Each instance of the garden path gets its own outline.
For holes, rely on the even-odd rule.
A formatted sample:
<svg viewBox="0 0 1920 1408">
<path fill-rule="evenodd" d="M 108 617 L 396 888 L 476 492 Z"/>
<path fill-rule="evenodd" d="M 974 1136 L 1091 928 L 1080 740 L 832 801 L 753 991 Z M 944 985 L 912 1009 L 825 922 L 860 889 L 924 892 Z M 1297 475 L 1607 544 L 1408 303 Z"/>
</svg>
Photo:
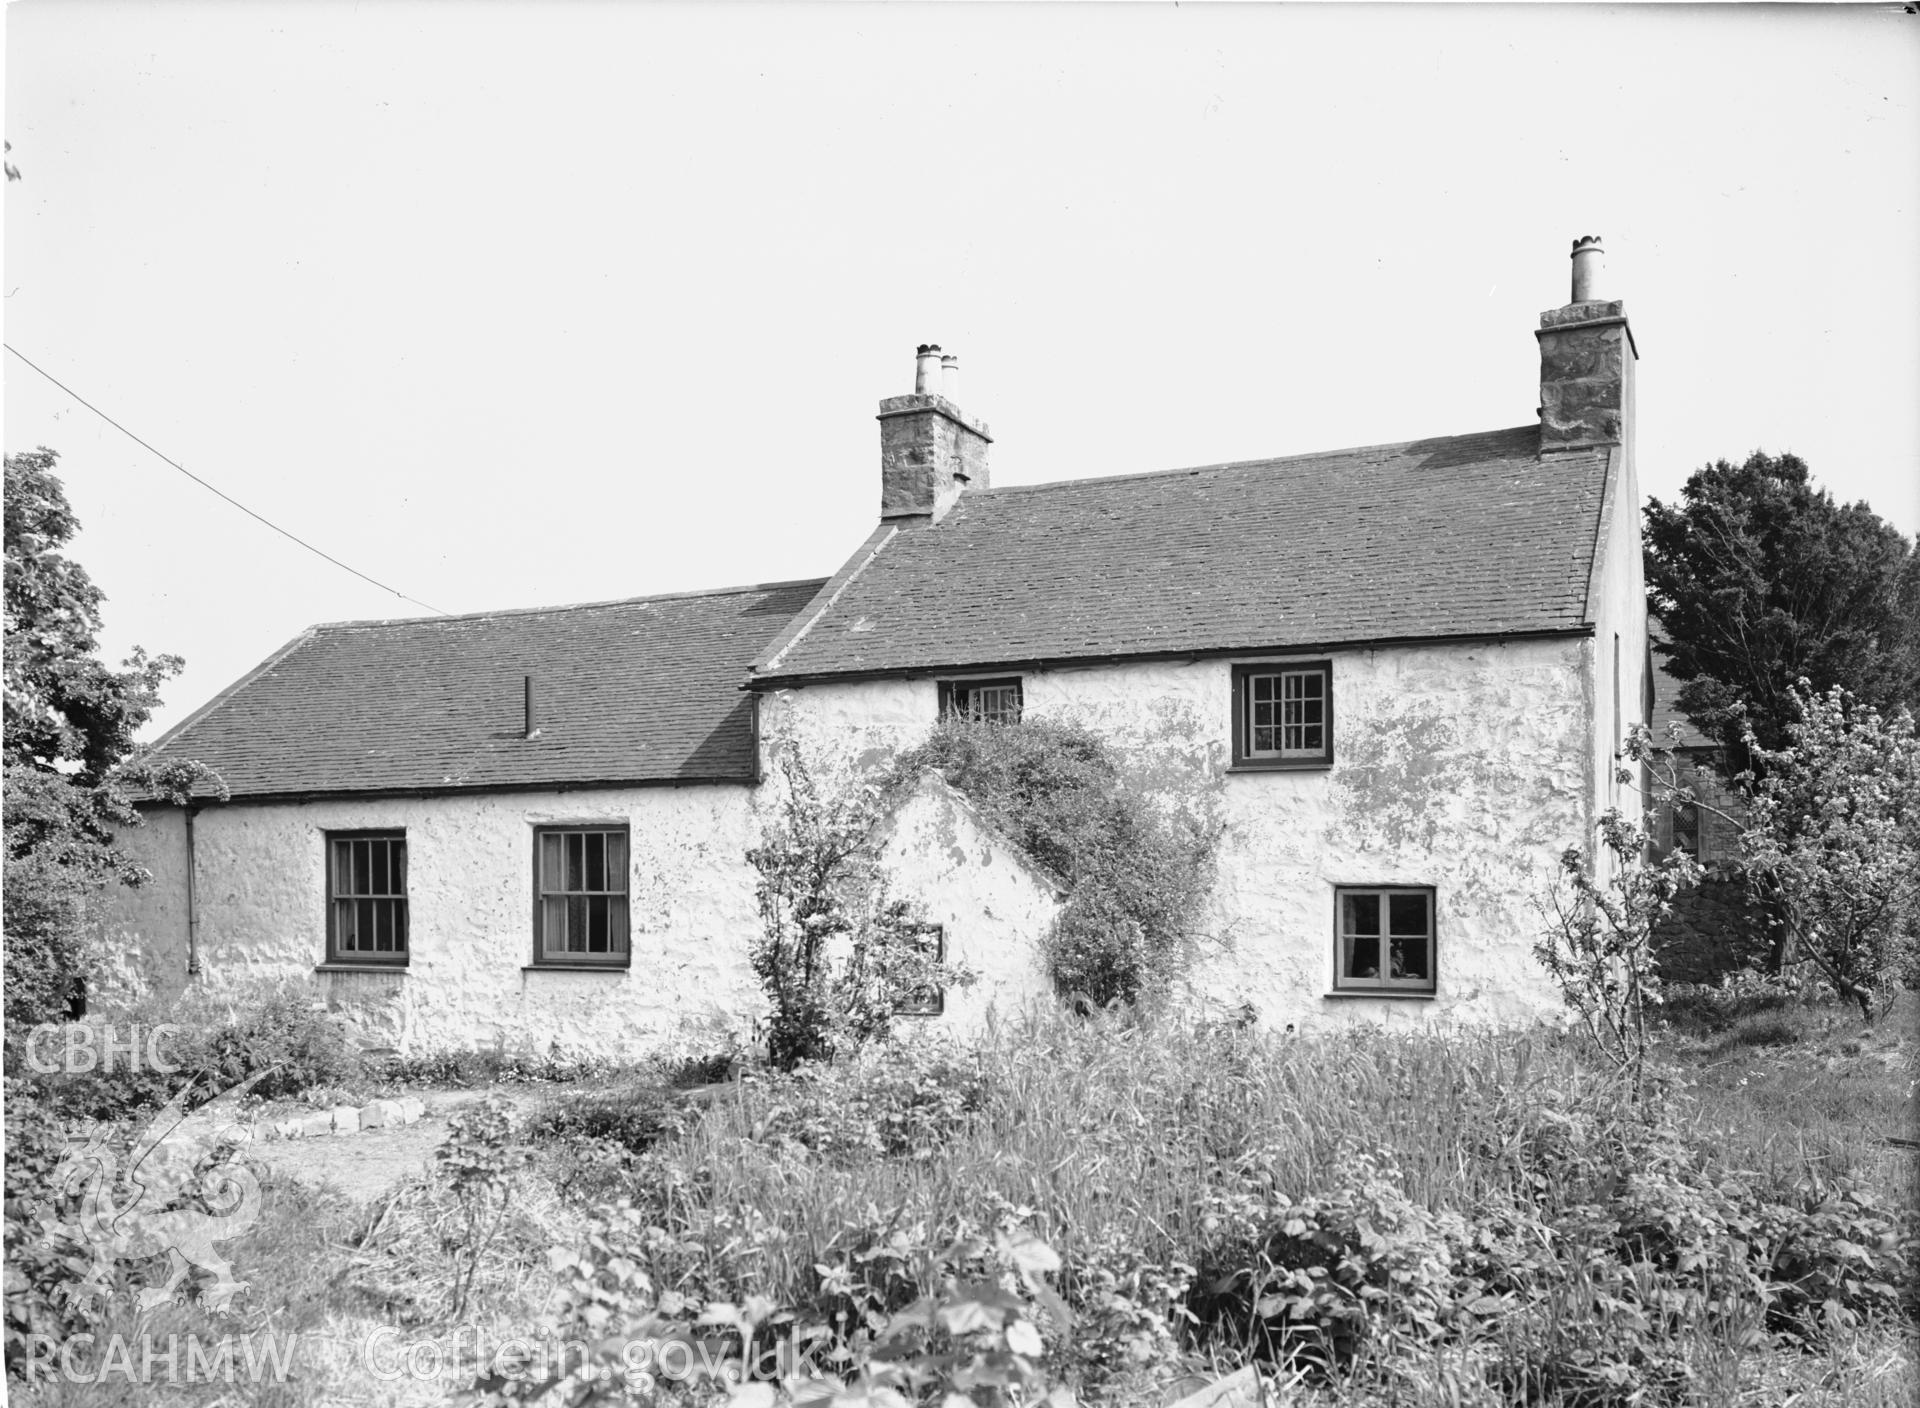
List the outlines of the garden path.
<svg viewBox="0 0 1920 1408">
<path fill-rule="evenodd" d="M 427 1103 L 427 1112 L 413 1125 L 365 1130 L 347 1136 L 253 1143 L 244 1157 L 263 1169 L 318 1186 L 330 1186 L 355 1201 L 366 1202 L 384 1195 L 408 1176 L 431 1166 L 434 1152 L 447 1138 L 449 1116 L 462 1106 L 485 1098 L 493 1090 L 504 1095 L 520 1115 L 549 1097 L 549 1091 L 518 1086 L 496 1086 L 492 1088 L 413 1091 Z"/>
</svg>

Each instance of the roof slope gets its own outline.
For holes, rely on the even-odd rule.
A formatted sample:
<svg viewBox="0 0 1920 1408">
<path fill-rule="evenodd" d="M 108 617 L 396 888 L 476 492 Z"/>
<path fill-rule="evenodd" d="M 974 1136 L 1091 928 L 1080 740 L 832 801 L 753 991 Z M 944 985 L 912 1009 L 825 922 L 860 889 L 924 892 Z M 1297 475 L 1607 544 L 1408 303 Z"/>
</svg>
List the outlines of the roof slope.
<svg viewBox="0 0 1920 1408">
<path fill-rule="evenodd" d="M 1679 708 L 1677 698 L 1682 683 L 1668 672 L 1660 651 L 1656 648 L 1650 651 L 1653 662 L 1654 704 L 1650 725 L 1654 743 L 1658 746 L 1667 746 L 1669 725 L 1679 723 L 1678 747 L 1715 747 L 1717 742 L 1701 731 Z M 1657 643 L 1667 639 L 1664 629 L 1656 618 L 1649 617 L 1650 638 Z"/>
<path fill-rule="evenodd" d="M 1588 626 L 1586 595 L 1609 457 L 1606 449 L 1539 459 L 1538 425 L 1485 433 L 1168 472 L 966 493 L 937 524 L 908 527 L 867 545 L 810 611 L 756 662 L 756 681 L 1121 655 L 1264 649 L 1410 638 L 1576 631 Z"/>
<path fill-rule="evenodd" d="M 754 770 L 751 707 L 740 687 L 749 663 L 823 585 L 818 580 L 596 604 L 440 618 L 340 623 L 314 627 L 160 740 L 161 756 L 200 759 L 221 774 L 236 797 L 750 779 Z M 537 738 L 524 738 L 523 681 L 535 676 Z"/>
</svg>

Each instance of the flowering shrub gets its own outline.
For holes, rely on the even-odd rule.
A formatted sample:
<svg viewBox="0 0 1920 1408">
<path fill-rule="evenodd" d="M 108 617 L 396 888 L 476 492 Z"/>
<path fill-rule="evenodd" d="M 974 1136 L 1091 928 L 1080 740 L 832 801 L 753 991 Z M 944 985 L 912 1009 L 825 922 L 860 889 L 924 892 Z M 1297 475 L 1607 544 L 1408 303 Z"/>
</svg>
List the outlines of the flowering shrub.
<svg viewBox="0 0 1920 1408">
<path fill-rule="evenodd" d="M 1890 1005 L 1900 986 L 1920 984 L 1920 741 L 1907 710 L 1887 719 L 1837 687 L 1821 696 L 1803 678 L 1790 694 L 1797 717 L 1787 725 L 1788 744 L 1778 752 L 1764 748 L 1748 733 L 1756 777 L 1749 773 L 1748 822 L 1742 841 L 1749 881 L 1774 903 L 1789 933 L 1793 952 L 1811 962 L 1842 998 L 1856 1003 L 1868 1022 Z"/>
</svg>

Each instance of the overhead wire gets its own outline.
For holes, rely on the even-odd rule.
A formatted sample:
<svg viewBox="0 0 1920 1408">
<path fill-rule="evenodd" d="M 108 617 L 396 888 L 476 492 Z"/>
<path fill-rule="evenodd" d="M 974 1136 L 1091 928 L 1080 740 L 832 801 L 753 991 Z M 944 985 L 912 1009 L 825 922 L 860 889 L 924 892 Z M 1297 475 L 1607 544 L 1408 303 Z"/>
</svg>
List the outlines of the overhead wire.
<svg viewBox="0 0 1920 1408">
<path fill-rule="evenodd" d="M 55 377 L 9 344 L 0 344 L 28 367 L 133 441 L 194 482 L 262 524 L 308 551 L 384 592 L 436 614 L 447 615 L 451 614 L 381 582 L 335 557 L 262 515 L 191 471 L 158 449 Z"/>
</svg>

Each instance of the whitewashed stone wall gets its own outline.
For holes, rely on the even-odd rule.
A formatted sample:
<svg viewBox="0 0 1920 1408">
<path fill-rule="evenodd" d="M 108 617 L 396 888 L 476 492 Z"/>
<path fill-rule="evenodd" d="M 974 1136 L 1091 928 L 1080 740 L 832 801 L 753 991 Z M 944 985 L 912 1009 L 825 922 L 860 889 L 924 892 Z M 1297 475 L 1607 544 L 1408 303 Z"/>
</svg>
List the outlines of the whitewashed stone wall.
<svg viewBox="0 0 1920 1408">
<path fill-rule="evenodd" d="M 945 991 L 944 1028 L 975 1031 L 993 1013 L 1010 1014 L 1048 997 L 1051 991 L 1036 941 L 1049 930 L 1065 899 L 1056 886 L 1018 851 L 983 825 L 969 802 L 931 772 L 893 813 L 884 829 L 881 857 L 895 893 L 916 900 L 924 919 L 944 925 L 948 963 L 972 973 L 974 982 Z"/>
<path fill-rule="evenodd" d="M 216 993 L 260 980 L 313 978 L 325 955 L 325 834 L 334 829 L 405 828 L 408 845 L 411 960 L 405 973 L 326 973 L 317 979 L 332 1001 L 359 1012 L 369 1035 L 407 1051 L 494 1046 L 523 1051 L 640 1053 L 679 1033 L 720 1040 L 728 1030 L 744 1030 L 760 999 L 745 957 L 757 926 L 752 873 L 744 858 L 757 833 L 749 787 L 708 785 L 206 807 L 195 818 L 194 852 L 201 959 L 207 987 Z M 531 969 L 534 825 L 621 822 L 631 827 L 631 969 L 606 973 Z M 148 991 L 174 991 L 185 981 L 186 942 L 182 814 L 166 808 L 123 838 L 155 874 L 154 884 L 124 894 L 106 922 L 107 936 Z"/>
<path fill-rule="evenodd" d="M 1335 764 L 1329 771 L 1230 772 L 1231 665 L 1225 660 L 1058 669 L 1025 677 L 1028 716 L 1078 719 L 1120 743 L 1142 785 L 1212 807 L 1224 827 L 1209 926 L 1217 951 L 1195 976 L 1199 996 L 1225 1011 L 1250 1002 L 1268 1024 L 1520 1022 L 1558 1007 L 1530 952 L 1538 924 L 1532 906 L 1563 848 L 1583 838 L 1593 803 L 1596 642 L 1567 640 L 1334 652 Z M 324 956 L 324 840 L 327 830 L 403 827 L 408 835 L 412 961 L 405 974 L 321 974 L 332 1000 L 361 1012 L 369 1034 L 408 1051 L 502 1044 L 514 1050 L 621 1052 L 722 1041 L 764 1009 L 747 957 L 758 924 L 747 852 L 780 792 L 771 770 L 769 783 L 206 807 L 195 820 L 197 904 L 205 982 L 216 992 L 259 978 L 310 979 Z M 951 992 L 944 1026 L 964 1027 L 1046 993 L 1037 948 L 1061 902 L 1056 891 L 943 784 L 927 783 L 897 813 L 884 853 L 897 890 L 947 927 L 951 956 L 983 975 L 976 988 Z M 632 968 L 621 972 L 566 972 L 531 968 L 532 833 L 538 823 L 627 823 L 632 833 Z M 1331 998 L 1336 884 L 1422 884 L 1437 888 L 1438 992 L 1436 998 Z M 762 733 L 857 772 L 924 738 L 937 712 L 934 680 L 813 686 L 766 699 Z M 164 809 L 125 839 L 157 876 L 152 886 L 119 895 L 102 920 L 118 963 L 101 985 L 177 989 L 186 968 L 185 842 L 180 812 Z"/>
<path fill-rule="evenodd" d="M 1594 775 L 1589 712 L 1595 688 L 1591 642 L 1573 639 L 1334 652 L 1335 764 L 1329 771 L 1230 772 L 1231 667 L 1227 660 L 1102 666 L 1027 674 L 1024 687 L 1027 716 L 1078 719 L 1121 744 L 1143 784 L 1172 794 L 1210 786 L 1225 826 L 1209 923 L 1219 951 L 1196 976 L 1201 995 L 1224 1010 L 1250 1002 L 1268 1024 L 1307 1027 L 1355 1021 L 1513 1023 L 1557 1012 L 1556 996 L 1530 954 L 1539 923 L 1532 907 L 1564 848 L 1583 839 Z M 1334 893 L 1338 884 L 1418 884 L 1436 887 L 1439 979 L 1435 998 L 1332 998 Z M 842 740 L 871 757 L 918 742 L 936 713 L 937 685 L 924 680 L 815 686 L 770 698 L 762 717 L 769 735 Z"/>
<path fill-rule="evenodd" d="M 202 968 L 209 991 L 237 993 L 253 982 L 314 979 L 331 1002 L 354 1014 L 369 1038 L 405 1051 L 501 1046 L 516 1051 L 636 1055 L 664 1046 L 719 1049 L 765 1009 L 748 953 L 759 927 L 752 870 L 745 858 L 777 789 L 705 785 L 411 799 L 216 806 L 196 815 L 193 844 Z M 1060 900 L 1049 882 L 977 821 L 964 800 L 933 777 L 908 797 L 889 829 L 884 856 L 897 894 L 919 901 L 929 918 L 946 926 L 951 959 L 979 975 L 977 984 L 950 992 L 946 1014 L 912 1022 L 955 1030 L 981 1021 L 990 1006 L 1012 1007 L 1045 989 L 1031 940 L 1049 927 Z M 631 834 L 631 967 L 624 971 L 582 972 L 534 968 L 532 958 L 532 836 L 536 824 L 626 823 Z M 405 828 L 408 845 L 411 957 L 405 972 L 315 972 L 325 957 L 324 846 L 328 830 Z M 186 845 L 182 812 L 163 808 L 122 839 L 155 876 L 153 884 L 116 895 L 103 920 L 117 969 L 96 984 L 102 993 L 177 992 L 187 980 Z"/>
</svg>

